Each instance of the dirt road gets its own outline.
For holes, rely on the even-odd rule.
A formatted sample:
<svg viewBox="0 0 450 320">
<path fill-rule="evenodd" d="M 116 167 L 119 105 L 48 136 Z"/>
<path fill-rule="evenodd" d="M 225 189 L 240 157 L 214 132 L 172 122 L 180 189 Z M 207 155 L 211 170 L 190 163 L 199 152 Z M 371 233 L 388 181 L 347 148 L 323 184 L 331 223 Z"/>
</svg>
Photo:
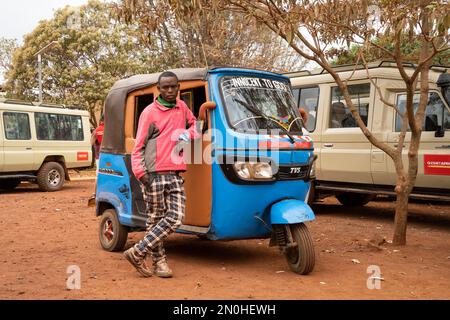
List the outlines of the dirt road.
<svg viewBox="0 0 450 320">
<path fill-rule="evenodd" d="M 86 206 L 87 199 L 93 191 L 93 180 L 68 182 L 62 191 L 54 193 L 41 193 L 34 186 L 24 185 L 14 192 L 0 193 L 0 299 L 450 299 L 450 205 L 438 204 L 412 203 L 409 222 L 407 247 L 395 247 L 388 243 L 376 246 L 384 237 L 388 240 L 392 238 L 393 203 L 384 201 L 372 202 L 361 208 L 351 209 L 341 206 L 332 198 L 314 206 L 317 217 L 315 222 L 309 224 L 316 247 L 316 268 L 309 276 L 301 276 L 290 272 L 284 258 L 277 249 L 268 247 L 268 239 L 224 242 L 213 242 L 179 234 L 172 235 L 166 245 L 169 262 L 176 276 L 171 279 L 141 278 L 120 253 L 105 252 L 100 247 L 98 239 L 98 222 L 93 209 Z M 81 272 L 81 290 L 67 290 L 68 266 L 78 266 Z M 369 289 L 367 281 L 371 264 L 381 271 L 380 289 Z M 138 241 L 143 233 L 129 235 L 127 247 Z"/>
</svg>

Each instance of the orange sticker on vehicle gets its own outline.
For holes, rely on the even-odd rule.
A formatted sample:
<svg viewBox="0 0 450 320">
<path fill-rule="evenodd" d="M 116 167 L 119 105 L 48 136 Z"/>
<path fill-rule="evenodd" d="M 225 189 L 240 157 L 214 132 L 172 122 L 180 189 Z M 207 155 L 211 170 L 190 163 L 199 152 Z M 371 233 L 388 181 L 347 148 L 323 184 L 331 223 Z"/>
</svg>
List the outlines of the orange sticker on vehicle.
<svg viewBox="0 0 450 320">
<path fill-rule="evenodd" d="M 450 155 L 424 155 L 424 174 L 433 175 L 450 175 Z"/>
<path fill-rule="evenodd" d="M 88 152 L 77 152 L 77 161 L 87 161 L 89 159 L 88 154 Z"/>
<path fill-rule="evenodd" d="M 258 143 L 258 147 L 262 149 L 290 149 L 292 148 L 292 144 L 290 142 L 282 141 L 261 141 Z M 296 141 L 294 144 L 293 149 L 311 149 L 311 142 L 307 141 Z"/>
</svg>

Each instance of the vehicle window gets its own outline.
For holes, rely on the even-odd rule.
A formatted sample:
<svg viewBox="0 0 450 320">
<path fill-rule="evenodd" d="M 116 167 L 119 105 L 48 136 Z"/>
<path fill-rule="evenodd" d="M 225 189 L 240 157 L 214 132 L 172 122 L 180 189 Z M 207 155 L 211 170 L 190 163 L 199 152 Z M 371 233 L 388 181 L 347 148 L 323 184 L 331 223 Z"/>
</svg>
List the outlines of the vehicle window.
<svg viewBox="0 0 450 320">
<path fill-rule="evenodd" d="M 205 88 L 206 87 L 202 86 L 200 87 L 194 88 L 181 91 L 180 93 L 180 97 L 187 105 L 191 110 L 196 118 L 199 116 L 199 111 L 201 106 L 205 101 L 206 103 L 206 93 Z"/>
<path fill-rule="evenodd" d="M 5 134 L 6 139 L 11 140 L 31 140 L 31 132 L 30 127 L 29 118 L 28 114 L 24 113 L 4 112 L 3 114 L 3 118 Z"/>
<path fill-rule="evenodd" d="M 445 106 L 443 102 L 438 93 L 433 91 L 429 93 L 429 97 L 427 105 L 425 110 L 424 121 L 422 128 L 423 131 L 436 131 L 438 128 L 438 126 L 442 126 L 446 130 L 450 130 L 450 114 L 448 110 Z M 397 106 L 401 112 L 405 112 L 406 108 L 406 94 L 399 94 L 397 97 Z M 420 94 L 416 93 L 413 98 L 413 103 L 414 113 L 416 112 L 419 104 L 420 98 Z M 396 119 L 396 130 L 397 132 L 401 131 L 402 124 L 402 120 L 399 114 L 397 114 Z M 410 130 L 408 127 L 408 131 Z"/>
<path fill-rule="evenodd" d="M 37 136 L 37 140 L 49 140 L 72 141 L 80 141 L 84 140 L 83 128 L 81 116 L 69 115 L 56 114 L 42 113 L 35 113 L 35 121 Z"/>
<path fill-rule="evenodd" d="M 307 118 L 306 129 L 310 132 L 314 132 L 316 125 L 317 112 L 319 97 L 319 87 L 312 87 L 310 88 L 299 88 L 299 108 L 304 108 L 308 114 L 308 120 Z"/>
<path fill-rule="evenodd" d="M 135 112 L 134 125 L 133 136 L 135 139 L 136 135 L 140 116 L 146 107 L 150 105 L 150 104 L 154 102 L 154 95 L 152 94 L 145 94 L 147 95 L 136 96 L 135 101 Z"/>
<path fill-rule="evenodd" d="M 338 87 L 332 87 L 332 97 L 330 114 L 329 127 L 332 128 L 357 127 L 359 126 L 357 124 L 345 102 L 343 95 Z M 349 85 L 348 88 L 353 104 L 358 111 L 365 125 L 367 126 L 368 112 L 369 107 L 370 87 L 370 83 L 365 83 L 366 84 Z"/>
<path fill-rule="evenodd" d="M 293 95 L 295 101 L 299 106 L 299 99 L 300 89 L 296 88 L 297 89 L 292 89 Z"/>
<path fill-rule="evenodd" d="M 296 102 L 293 97 L 290 85 L 288 81 L 253 77 L 228 76 L 221 79 L 221 90 L 228 121 L 231 127 L 237 130 L 245 132 L 265 132 L 272 130 L 286 130 L 297 133 L 302 134 L 303 123 Z"/>
</svg>

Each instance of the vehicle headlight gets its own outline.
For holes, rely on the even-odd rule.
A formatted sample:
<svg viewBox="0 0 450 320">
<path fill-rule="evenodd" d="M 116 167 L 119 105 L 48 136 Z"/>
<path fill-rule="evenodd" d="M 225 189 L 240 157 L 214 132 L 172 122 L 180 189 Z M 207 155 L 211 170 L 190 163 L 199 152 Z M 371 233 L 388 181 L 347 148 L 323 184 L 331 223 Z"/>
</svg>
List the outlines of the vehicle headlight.
<svg viewBox="0 0 450 320">
<path fill-rule="evenodd" d="M 269 163 L 261 162 L 247 162 L 237 161 L 234 165 L 236 172 L 240 178 L 245 179 L 271 179 L 273 176 L 272 168 Z"/>
<path fill-rule="evenodd" d="M 248 164 L 244 162 L 238 162 L 234 164 L 234 166 L 236 171 L 239 176 L 240 177 L 244 179 L 249 179 L 251 178 L 250 171 L 248 167 Z"/>
<path fill-rule="evenodd" d="M 265 163 L 261 162 L 259 163 L 255 163 L 253 166 L 254 178 L 259 179 L 269 179 L 273 177 L 272 169 L 269 163 Z"/>
</svg>

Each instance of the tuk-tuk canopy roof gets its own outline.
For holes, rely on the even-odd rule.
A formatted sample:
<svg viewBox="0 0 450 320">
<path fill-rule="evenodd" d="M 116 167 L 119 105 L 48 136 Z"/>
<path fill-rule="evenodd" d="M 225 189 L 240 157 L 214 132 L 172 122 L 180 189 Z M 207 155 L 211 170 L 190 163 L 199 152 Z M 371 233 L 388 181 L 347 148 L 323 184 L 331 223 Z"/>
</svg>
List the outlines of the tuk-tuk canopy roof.
<svg viewBox="0 0 450 320">
<path fill-rule="evenodd" d="M 119 80 L 114 84 L 106 98 L 104 112 L 105 126 L 104 135 L 102 143 L 102 152 L 120 154 L 125 154 L 124 128 L 125 126 L 125 107 L 127 96 L 131 92 L 151 86 L 157 83 L 159 77 L 162 72 L 156 73 L 135 75 L 128 78 Z M 183 68 L 181 69 L 173 69 L 169 70 L 177 75 L 179 81 L 200 80 L 205 79 L 207 72 L 207 68 Z"/>
</svg>

